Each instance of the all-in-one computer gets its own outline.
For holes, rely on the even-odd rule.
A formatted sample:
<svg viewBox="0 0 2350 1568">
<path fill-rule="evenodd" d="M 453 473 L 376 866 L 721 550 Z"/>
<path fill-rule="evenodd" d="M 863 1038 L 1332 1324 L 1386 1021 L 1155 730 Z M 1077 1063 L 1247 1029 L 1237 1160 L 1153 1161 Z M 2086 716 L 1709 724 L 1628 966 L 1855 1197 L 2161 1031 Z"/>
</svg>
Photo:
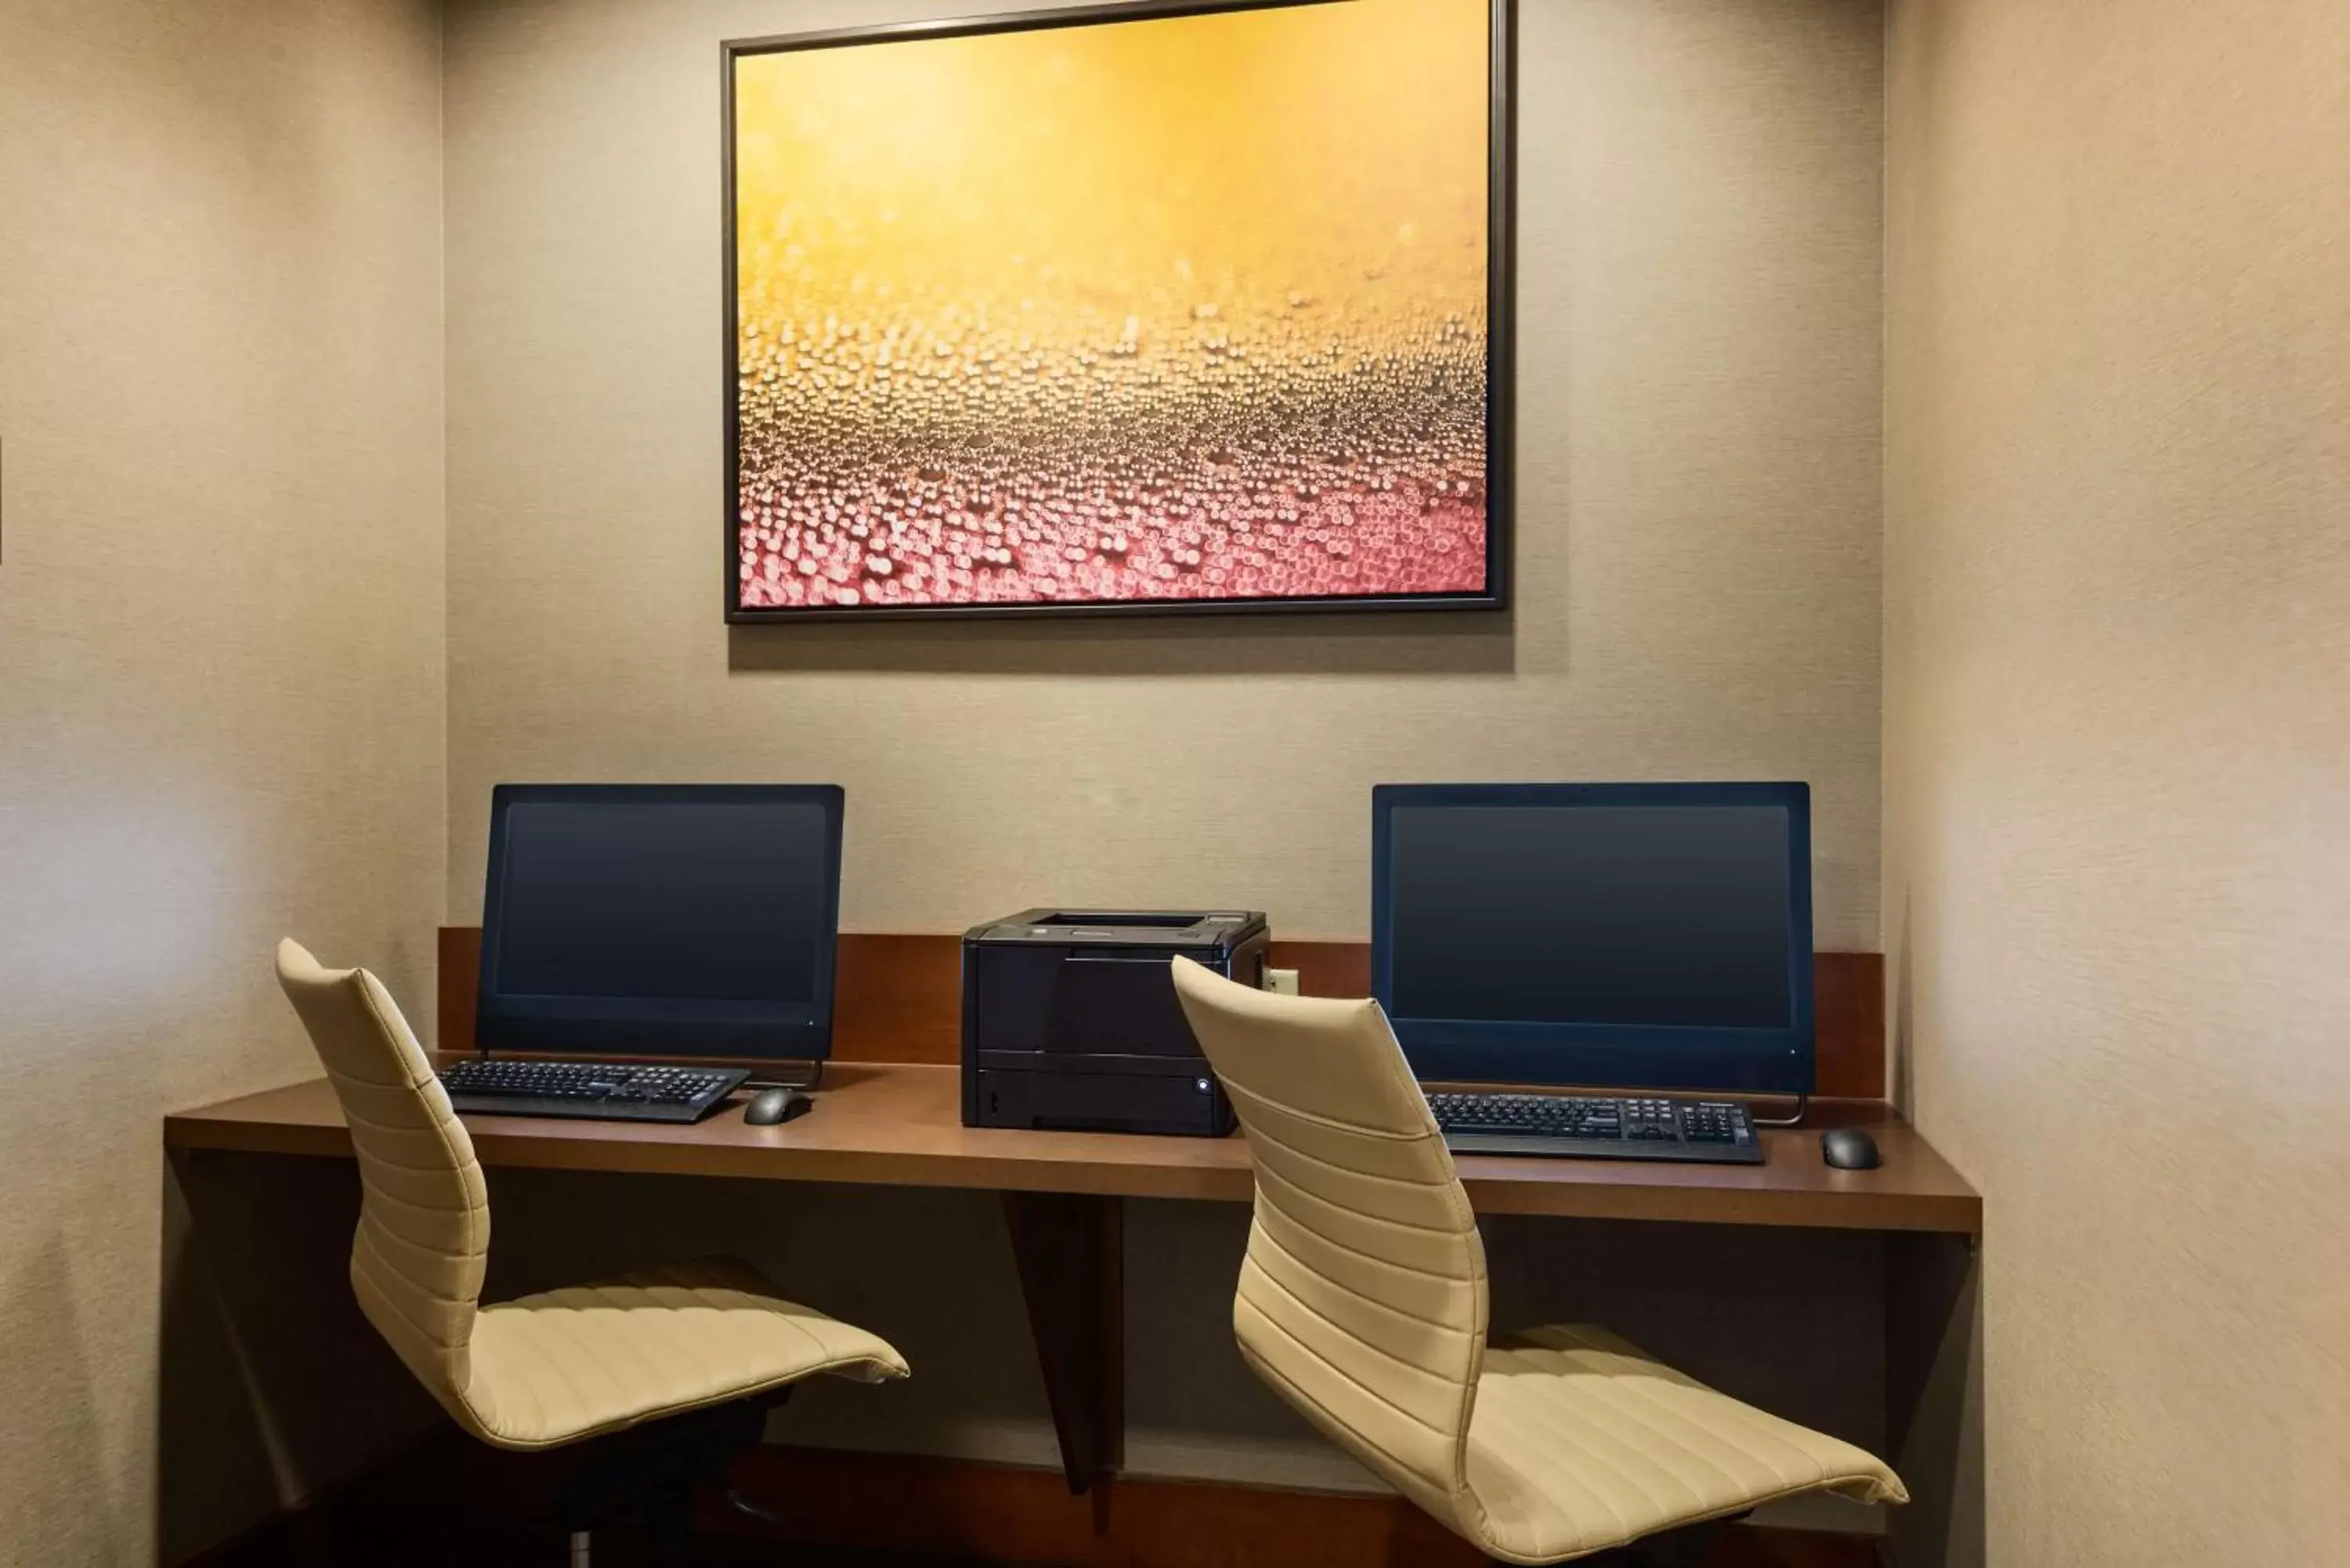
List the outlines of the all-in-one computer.
<svg viewBox="0 0 2350 1568">
<path fill-rule="evenodd" d="M 1750 1112 L 1735 1100 L 1532 1091 L 1625 1089 L 1808 1096 L 1814 1082 L 1809 790 L 1802 783 L 1383 785 L 1373 793 L 1373 985 L 1409 1062 L 1422 1081 L 1443 1085 L 1430 1100 L 1451 1145 L 1464 1150 L 1744 1161 L 1762 1158 Z"/>
<path fill-rule="evenodd" d="M 830 1051 L 844 793 L 834 785 L 504 784 L 493 795 L 475 1043 L 482 1055 L 445 1070 L 442 1080 L 459 1109 L 657 1120 L 697 1120 L 753 1075 L 811 1082 Z"/>
</svg>

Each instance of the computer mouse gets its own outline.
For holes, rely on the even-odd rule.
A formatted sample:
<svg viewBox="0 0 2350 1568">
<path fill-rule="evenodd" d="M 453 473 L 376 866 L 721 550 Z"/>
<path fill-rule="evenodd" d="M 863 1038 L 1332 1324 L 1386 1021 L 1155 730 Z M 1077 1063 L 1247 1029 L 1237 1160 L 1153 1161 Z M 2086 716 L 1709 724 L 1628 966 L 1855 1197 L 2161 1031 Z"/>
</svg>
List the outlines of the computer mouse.
<svg viewBox="0 0 2350 1568">
<path fill-rule="evenodd" d="M 798 1090 L 785 1087 L 772 1087 L 761 1091 L 751 1099 L 745 1109 L 743 1118 L 747 1126 L 772 1126 L 787 1122 L 807 1112 L 813 1106 L 813 1098 Z"/>
<path fill-rule="evenodd" d="M 1824 1161 L 1830 1168 L 1844 1169 L 1872 1169 L 1882 1165 L 1877 1142 L 1870 1134 L 1858 1128 L 1835 1128 L 1823 1133 L 1821 1142 Z"/>
</svg>

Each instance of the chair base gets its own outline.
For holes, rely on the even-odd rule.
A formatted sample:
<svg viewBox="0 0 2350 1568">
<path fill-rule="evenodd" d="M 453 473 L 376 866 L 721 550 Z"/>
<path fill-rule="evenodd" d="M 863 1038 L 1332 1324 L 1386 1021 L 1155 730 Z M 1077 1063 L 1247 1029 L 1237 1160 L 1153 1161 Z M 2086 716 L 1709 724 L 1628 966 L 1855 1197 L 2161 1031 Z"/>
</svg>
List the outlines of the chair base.
<svg viewBox="0 0 2350 1568">
<path fill-rule="evenodd" d="M 556 1504 L 558 1521 L 570 1534 L 570 1568 L 591 1568 L 593 1531 L 629 1513 L 642 1515 L 656 1548 L 665 1556 L 683 1556 L 691 1548 L 692 1491 L 697 1485 L 721 1485 L 726 1467 L 763 1441 L 769 1411 L 788 1398 L 788 1389 L 663 1419 L 594 1439 L 581 1447 L 579 1461 L 564 1480 Z"/>
<path fill-rule="evenodd" d="M 1717 1542 L 1729 1520 L 1714 1520 L 1657 1533 L 1621 1546 L 1572 1560 L 1577 1568 L 1699 1568 Z"/>
<path fill-rule="evenodd" d="M 1699 1524 L 1659 1533 L 1636 1541 L 1624 1549 L 1629 1555 L 1628 1561 L 1641 1568 L 1695 1568 L 1710 1554 L 1722 1532 L 1725 1521 L 1711 1521 Z"/>
</svg>

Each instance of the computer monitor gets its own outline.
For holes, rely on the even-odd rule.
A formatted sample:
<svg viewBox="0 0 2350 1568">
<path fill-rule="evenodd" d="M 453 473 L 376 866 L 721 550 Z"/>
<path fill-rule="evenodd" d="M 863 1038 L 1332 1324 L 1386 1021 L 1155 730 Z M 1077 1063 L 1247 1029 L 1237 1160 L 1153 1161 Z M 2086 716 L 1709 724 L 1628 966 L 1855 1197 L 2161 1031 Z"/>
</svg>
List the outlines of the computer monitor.
<svg viewBox="0 0 2350 1568">
<path fill-rule="evenodd" d="M 1374 791 L 1373 987 L 1417 1075 L 1430 1081 L 1809 1095 L 1814 1083 L 1808 785 L 1762 784 L 1383 785 Z"/>
<path fill-rule="evenodd" d="M 481 1049 L 655 1057 L 822 1060 L 830 1052 L 844 794 L 832 785 L 658 785 L 503 784 L 494 791 L 476 1029 Z"/>
</svg>

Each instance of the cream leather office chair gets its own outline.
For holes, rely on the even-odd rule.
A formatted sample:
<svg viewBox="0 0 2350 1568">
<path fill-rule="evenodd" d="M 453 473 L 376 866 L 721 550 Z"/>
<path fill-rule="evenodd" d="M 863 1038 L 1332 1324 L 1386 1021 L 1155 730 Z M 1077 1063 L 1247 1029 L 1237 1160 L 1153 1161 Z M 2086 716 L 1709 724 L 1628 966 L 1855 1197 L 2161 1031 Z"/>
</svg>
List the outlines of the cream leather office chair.
<svg viewBox="0 0 2350 1568">
<path fill-rule="evenodd" d="M 676 1425 L 689 1448 L 710 1451 L 714 1432 L 755 1440 L 766 1406 L 798 1380 L 823 1372 L 873 1383 L 908 1376 L 904 1358 L 881 1338 L 785 1299 L 751 1266 L 726 1258 L 696 1262 L 486 1305 L 479 1303 L 491 1227 L 485 1184 L 468 1134 L 390 994 L 365 970 L 328 970 L 291 940 L 277 949 L 277 972 L 325 1066 L 348 1124 L 363 1184 L 363 1202 L 350 1261 L 350 1279 L 362 1311 L 413 1375 L 468 1433 L 502 1449 L 536 1450 L 657 1423 Z M 574 1564 L 587 1562 L 585 1531 L 573 1533 Z M 675 1422 L 703 1411 L 728 1419 Z"/>
<path fill-rule="evenodd" d="M 1503 1563 L 1536 1565 L 1624 1549 L 1622 1562 L 1689 1562 L 1701 1542 L 1688 1527 L 1736 1515 L 1773 1500 L 1825 1489 L 1869 1501 L 1908 1501 L 1898 1479 L 1869 1453 L 1715 1393 L 1601 1329 L 1555 1325 L 1489 1345 L 1486 1264 L 1477 1221 L 1422 1094 L 1376 1002 L 1277 996 L 1238 985 L 1179 957 L 1174 980 L 1186 1016 L 1234 1105 L 1256 1168 L 1254 1218 L 1234 1307 L 1235 1331 L 1245 1360 L 1268 1385 L 1339 1445 L 1455 1532 Z"/>
</svg>

